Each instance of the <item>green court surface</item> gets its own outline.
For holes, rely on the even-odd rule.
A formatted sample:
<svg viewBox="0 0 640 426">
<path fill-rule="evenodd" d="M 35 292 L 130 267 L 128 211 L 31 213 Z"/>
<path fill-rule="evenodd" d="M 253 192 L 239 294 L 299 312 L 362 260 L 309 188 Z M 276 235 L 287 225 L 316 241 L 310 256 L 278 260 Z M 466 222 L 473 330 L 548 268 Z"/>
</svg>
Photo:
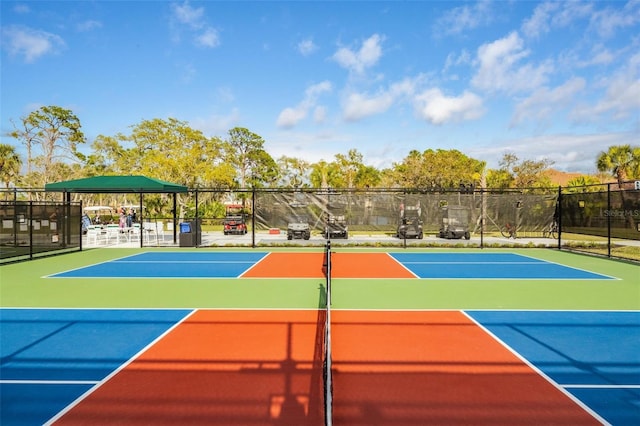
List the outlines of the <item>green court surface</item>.
<svg viewBox="0 0 640 426">
<path fill-rule="evenodd" d="M 318 308 L 319 289 L 324 283 L 324 278 L 281 278 L 277 276 L 270 278 L 205 278 L 195 279 L 173 278 L 63 278 L 48 278 L 49 275 L 123 258 L 140 252 L 173 251 L 177 249 L 118 249 L 104 248 L 74 253 L 7 265 L 0 266 L 0 303 L 2 307 L 165 308 Z M 481 253 L 513 253 L 616 278 L 607 280 L 559 279 L 479 279 L 333 278 L 333 307 L 339 309 L 534 309 L 561 310 L 640 310 L 640 267 L 636 264 L 547 249 L 509 250 L 482 250 Z M 386 253 L 390 250 L 343 248 L 334 252 Z M 270 252 L 322 252 L 321 248 L 311 249 L 277 249 Z M 425 252 L 446 253 L 442 250 L 425 250 L 397 249 L 396 253 Z M 229 253 L 235 249 L 221 248 L 210 251 Z M 211 249 L 182 249 L 182 253 L 188 251 L 205 252 Z M 496 268 L 491 263 L 485 268 Z M 287 276 L 284 270 L 281 276 Z"/>
<path fill-rule="evenodd" d="M 384 249 L 342 248 L 331 250 L 331 281 L 324 275 L 327 258 L 323 248 L 295 249 L 118 249 L 104 248 L 0 266 L 0 329 L 2 360 L 0 371 L 0 423 L 8 425 L 147 424 L 310 424 L 316 425 L 515 424 L 583 424 L 632 425 L 640 418 L 639 352 L 640 266 L 636 264 L 548 249 L 496 250 Z"/>
</svg>

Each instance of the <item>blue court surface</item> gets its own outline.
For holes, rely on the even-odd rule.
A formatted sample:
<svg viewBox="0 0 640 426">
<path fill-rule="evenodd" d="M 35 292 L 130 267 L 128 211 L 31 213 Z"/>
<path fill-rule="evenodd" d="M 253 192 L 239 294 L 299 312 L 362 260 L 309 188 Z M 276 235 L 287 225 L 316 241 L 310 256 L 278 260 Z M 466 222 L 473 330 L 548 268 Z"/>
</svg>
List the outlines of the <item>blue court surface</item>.
<svg viewBox="0 0 640 426">
<path fill-rule="evenodd" d="M 426 253 L 389 253 L 392 257 L 419 278 L 428 279 L 553 279 L 570 280 L 577 279 L 598 280 L 615 278 L 580 269 L 512 253 Z M 268 252 L 148 252 L 55 274 L 49 277 L 62 278 L 238 278 L 257 263 L 267 256 Z"/>
<path fill-rule="evenodd" d="M 561 279 L 565 280 L 576 279 L 614 279 L 611 277 L 534 258 L 511 253 L 389 253 L 392 257 L 401 263 L 419 278 L 460 279 Z"/>
<path fill-rule="evenodd" d="M 1 342 L 0 388 L 1 400 L 0 421 L 1 425 L 40 425 L 52 418 L 93 387 L 100 384 L 122 368 L 134 357 L 190 315 L 194 311 L 157 309 L 144 310 L 48 309 L 0 309 Z M 611 425 L 636 425 L 640 416 L 640 311 L 466 311 L 467 315 L 551 381 Z"/>
<path fill-rule="evenodd" d="M 119 310 L 51 309 L 0 309 L 0 353 L 1 357 L 0 372 L 0 425 L 41 425 L 54 415 L 133 358 L 139 352 L 188 315 L 190 311 L 182 310 Z"/>
<path fill-rule="evenodd" d="M 577 398 L 613 425 L 640 425 L 640 311 L 469 311 L 467 314 L 562 388 Z"/>
<path fill-rule="evenodd" d="M 56 274 L 50 277 L 59 277 L 76 278 L 80 277 L 105 278 L 236 278 L 259 261 L 269 253 L 263 252 L 147 252 L 128 257 Z"/>
</svg>

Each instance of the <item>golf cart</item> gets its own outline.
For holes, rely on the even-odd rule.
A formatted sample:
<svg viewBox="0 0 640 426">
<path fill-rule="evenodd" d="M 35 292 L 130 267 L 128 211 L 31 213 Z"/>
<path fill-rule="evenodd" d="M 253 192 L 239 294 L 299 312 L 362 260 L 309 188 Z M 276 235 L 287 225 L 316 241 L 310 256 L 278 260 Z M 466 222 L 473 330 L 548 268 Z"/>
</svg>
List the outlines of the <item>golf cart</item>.
<svg viewBox="0 0 640 426">
<path fill-rule="evenodd" d="M 226 215 L 223 221 L 223 231 L 224 235 L 235 234 L 245 235 L 247 232 L 246 213 L 244 211 L 242 205 L 236 204 L 230 204 L 226 206 Z"/>
<path fill-rule="evenodd" d="M 325 222 L 325 228 L 323 234 L 324 238 L 328 239 L 333 238 L 341 238 L 348 239 L 348 228 L 345 214 L 346 212 L 346 203 L 340 198 L 340 194 L 329 189 L 326 193 L 327 198 Z"/>
<path fill-rule="evenodd" d="M 336 238 L 341 238 L 348 239 L 348 227 L 346 223 L 345 215 L 335 215 L 330 213 L 327 214 L 327 218 L 324 235 L 325 239 Z"/>
<path fill-rule="evenodd" d="M 466 240 L 470 239 L 469 225 L 469 218 L 470 212 L 468 207 L 457 205 L 455 206 L 445 206 L 441 208 L 442 217 L 441 226 L 439 232 L 439 238 L 456 239 L 465 238 Z"/>
<path fill-rule="evenodd" d="M 399 224 L 398 224 L 396 236 L 402 239 L 410 238 L 423 239 L 423 223 L 421 217 L 421 209 L 419 201 L 414 205 L 405 205 L 403 202 L 400 206 Z"/>
<path fill-rule="evenodd" d="M 290 204 L 291 212 L 287 227 L 287 240 L 300 239 L 309 240 L 311 235 L 309 221 L 309 217 L 307 209 L 307 205 L 303 203 L 294 202 Z"/>
</svg>

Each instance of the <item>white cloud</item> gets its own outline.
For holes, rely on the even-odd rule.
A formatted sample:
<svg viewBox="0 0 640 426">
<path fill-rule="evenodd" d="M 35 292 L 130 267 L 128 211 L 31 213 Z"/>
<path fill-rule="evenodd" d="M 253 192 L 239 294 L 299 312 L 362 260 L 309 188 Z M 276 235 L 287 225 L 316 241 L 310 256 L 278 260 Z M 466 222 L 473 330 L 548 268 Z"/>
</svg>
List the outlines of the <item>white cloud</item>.
<svg viewBox="0 0 640 426">
<path fill-rule="evenodd" d="M 529 56 L 530 52 L 524 48 L 524 42 L 515 31 L 506 37 L 483 45 L 478 48 L 477 57 L 479 68 L 471 83 L 478 88 L 490 92 L 502 91 L 510 94 L 532 90 L 544 84 L 547 80 L 547 75 L 552 71 L 552 67 L 548 62 L 537 66 L 530 64 L 521 64 L 522 60 Z"/>
<path fill-rule="evenodd" d="M 175 3 L 172 5 L 173 15 L 176 20 L 180 23 L 188 26 L 194 29 L 202 28 L 204 24 L 204 7 L 195 8 L 191 7 L 188 1 L 183 2 L 185 3 L 179 4 Z"/>
<path fill-rule="evenodd" d="M 553 161 L 553 167 L 559 170 L 570 172 L 592 173 L 596 171 L 595 161 L 599 153 L 606 150 L 609 146 L 616 145 L 637 143 L 637 134 L 620 132 L 618 133 L 569 134 L 549 134 L 540 136 L 510 140 L 494 140 L 485 145 L 475 145 L 465 149 L 465 153 L 470 156 L 487 162 L 488 166 L 492 168 L 498 167 L 498 162 L 504 153 L 509 152 L 514 153 L 518 158 L 538 160 L 547 159 Z"/>
<path fill-rule="evenodd" d="M 300 41 L 297 46 L 298 52 L 304 56 L 308 56 L 310 55 L 317 50 L 318 47 L 315 44 L 312 39 L 307 39 Z"/>
<path fill-rule="evenodd" d="M 332 86 L 330 82 L 325 80 L 317 84 L 312 85 L 307 88 L 303 99 L 296 107 L 288 107 L 282 110 L 278 116 L 276 123 L 278 127 L 287 129 L 293 127 L 306 118 L 310 110 L 315 107 L 319 96 L 324 93 L 332 91 Z"/>
<path fill-rule="evenodd" d="M 548 33 L 552 30 L 569 26 L 574 21 L 588 17 L 593 13 L 593 5 L 585 2 L 569 1 L 549 1 L 537 5 L 532 16 L 522 24 L 522 32 L 527 36 L 533 38 L 537 38 L 544 34 Z"/>
<path fill-rule="evenodd" d="M 217 47 L 220 43 L 218 33 L 214 28 L 207 28 L 200 34 L 195 37 L 196 43 L 198 46 L 212 48 Z"/>
<path fill-rule="evenodd" d="M 384 40 L 384 36 L 374 34 L 363 42 L 359 50 L 355 51 L 345 47 L 339 48 L 332 57 L 342 67 L 356 73 L 361 73 L 366 69 L 376 64 L 382 55 L 382 51 L 381 44 Z"/>
<path fill-rule="evenodd" d="M 307 109 L 299 106 L 294 108 L 292 107 L 288 107 L 282 110 L 279 115 L 276 123 L 278 127 L 283 128 L 291 128 L 295 126 L 307 116 Z"/>
<path fill-rule="evenodd" d="M 30 9 L 28 5 L 23 3 L 18 3 L 20 4 L 16 4 L 13 8 L 13 11 L 18 14 L 25 14 L 30 13 L 31 10 Z"/>
<path fill-rule="evenodd" d="M 443 73 L 447 73 L 449 69 L 455 66 L 466 65 L 471 64 L 471 55 L 466 49 L 458 54 L 451 53 L 447 55 L 447 56 L 443 70 Z"/>
<path fill-rule="evenodd" d="M 576 77 L 569 80 L 563 84 L 553 89 L 542 87 L 533 92 L 529 97 L 522 101 L 516 106 L 514 114 L 511 120 L 511 126 L 520 124 L 525 121 L 536 121 L 547 120 L 553 115 L 557 114 L 565 110 L 567 106 L 573 101 L 574 97 L 586 87 L 586 83 L 584 78 Z"/>
<path fill-rule="evenodd" d="M 212 114 L 211 116 L 204 118 L 196 118 L 189 121 L 194 128 L 200 130 L 206 135 L 213 136 L 227 133 L 229 129 L 237 126 L 241 122 L 241 118 L 238 108 L 233 108 L 227 115 Z"/>
<path fill-rule="evenodd" d="M 321 123 L 325 122 L 327 114 L 326 108 L 323 106 L 316 106 L 314 110 L 313 119 L 315 123 Z"/>
<path fill-rule="evenodd" d="M 616 120 L 624 120 L 631 117 L 638 121 L 640 108 L 640 54 L 634 54 L 623 67 L 601 83 L 605 86 L 605 93 L 598 102 L 578 107 L 572 113 L 572 119 L 582 122 L 591 122 L 605 120 L 609 114 Z"/>
<path fill-rule="evenodd" d="M 630 27 L 640 22 L 640 0 L 631 0 L 622 8 L 606 8 L 592 14 L 591 21 L 591 25 L 602 37 L 611 37 L 618 29 Z"/>
<path fill-rule="evenodd" d="M 386 91 L 373 96 L 368 96 L 364 94 L 354 93 L 347 95 L 343 103 L 343 114 L 346 121 L 356 121 L 365 117 L 381 113 L 387 111 L 395 101 L 394 97 L 390 92 Z"/>
<path fill-rule="evenodd" d="M 102 22 L 94 20 L 85 20 L 87 21 L 80 22 L 76 27 L 79 32 L 85 32 L 100 28 L 102 28 Z"/>
<path fill-rule="evenodd" d="M 10 25 L 2 29 L 2 47 L 8 51 L 11 56 L 22 56 L 27 63 L 31 63 L 43 56 L 48 54 L 57 53 L 66 46 L 64 40 L 59 36 L 51 33 L 22 26 Z"/>
<path fill-rule="evenodd" d="M 491 8 L 491 2 L 486 0 L 482 0 L 471 5 L 467 5 L 454 8 L 444 14 L 437 22 L 434 30 L 437 35 L 441 33 L 448 34 L 459 34 L 465 31 L 490 24 L 493 20 L 495 15 Z"/>
<path fill-rule="evenodd" d="M 176 3 L 172 4 L 171 8 L 173 13 L 171 17 L 171 27 L 174 41 L 179 42 L 181 37 L 181 33 L 184 29 L 193 36 L 193 42 L 197 47 L 214 48 L 220 45 L 220 39 L 218 31 L 210 25 L 208 25 L 205 16 L 205 11 L 204 7 L 193 8 L 187 0 L 181 4 Z"/>
<path fill-rule="evenodd" d="M 393 84 L 386 90 L 381 90 L 374 95 L 353 92 L 348 94 L 343 101 L 343 116 L 346 121 L 356 121 L 369 116 L 379 114 L 388 110 L 393 104 L 402 99 L 411 97 L 415 93 L 416 87 L 424 77 L 420 75 L 414 78 L 408 78 Z"/>
<path fill-rule="evenodd" d="M 481 98 L 473 93 L 466 91 L 459 97 L 449 97 L 444 95 L 441 90 L 437 88 L 432 88 L 416 96 L 414 106 L 417 114 L 423 119 L 433 124 L 440 125 L 451 121 L 470 120 L 476 119 L 482 116 L 484 112 L 483 103 Z"/>
</svg>

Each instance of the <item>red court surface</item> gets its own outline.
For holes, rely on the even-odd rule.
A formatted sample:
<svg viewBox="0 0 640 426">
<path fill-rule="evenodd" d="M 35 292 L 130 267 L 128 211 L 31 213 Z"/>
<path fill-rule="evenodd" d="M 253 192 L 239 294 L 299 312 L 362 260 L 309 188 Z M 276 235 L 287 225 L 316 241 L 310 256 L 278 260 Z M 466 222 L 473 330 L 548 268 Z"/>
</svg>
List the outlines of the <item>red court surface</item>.
<svg viewBox="0 0 640 426">
<path fill-rule="evenodd" d="M 551 384 L 459 311 L 388 312 L 372 311 L 332 311 L 332 328 L 334 371 L 334 424 L 338 425 L 498 425 L 576 425 L 601 424 L 563 392 Z"/>
<path fill-rule="evenodd" d="M 120 424 L 323 425 L 322 364 L 320 349 L 325 315 L 323 310 L 280 311 L 276 310 L 250 311 L 199 310 L 60 418 L 58 424 Z M 516 424 L 521 425 L 557 424 L 574 425 L 600 424 L 564 393 L 544 379 L 459 311 L 333 311 L 332 315 L 334 412 L 333 425 Z"/>
<path fill-rule="evenodd" d="M 332 278 L 377 278 L 381 279 L 398 278 L 417 278 L 409 271 L 398 262 L 386 253 L 332 253 Z M 323 263 L 324 253 L 271 253 L 241 276 L 245 278 L 318 278 L 324 277 Z"/>
</svg>

